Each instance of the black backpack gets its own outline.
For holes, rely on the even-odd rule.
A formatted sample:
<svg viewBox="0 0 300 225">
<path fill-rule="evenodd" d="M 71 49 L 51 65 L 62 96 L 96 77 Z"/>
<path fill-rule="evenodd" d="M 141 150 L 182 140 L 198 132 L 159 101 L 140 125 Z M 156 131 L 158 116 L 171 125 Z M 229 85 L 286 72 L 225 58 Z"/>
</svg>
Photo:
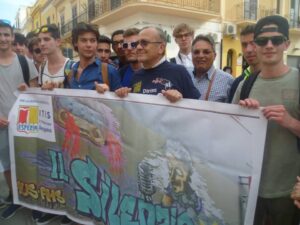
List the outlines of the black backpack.
<svg viewBox="0 0 300 225">
<path fill-rule="evenodd" d="M 24 82 L 29 86 L 30 86 L 29 80 L 30 80 L 29 70 L 29 66 L 27 61 L 25 57 L 26 56 L 21 55 L 17 55 L 18 57 L 19 63 L 20 63 L 23 75 Z"/>
<path fill-rule="evenodd" d="M 250 75 L 244 82 L 243 87 L 242 85 L 240 96 L 240 100 L 243 100 L 249 97 L 250 92 L 253 86 L 253 85 L 257 78 L 259 73 L 255 73 L 257 74 L 250 74 Z M 299 153 L 300 151 L 300 139 L 298 136 L 297 138 L 297 142 Z M 300 89 L 300 71 L 299 73 L 299 91 Z M 299 92 L 299 105 L 300 103 L 300 90 Z"/>
</svg>

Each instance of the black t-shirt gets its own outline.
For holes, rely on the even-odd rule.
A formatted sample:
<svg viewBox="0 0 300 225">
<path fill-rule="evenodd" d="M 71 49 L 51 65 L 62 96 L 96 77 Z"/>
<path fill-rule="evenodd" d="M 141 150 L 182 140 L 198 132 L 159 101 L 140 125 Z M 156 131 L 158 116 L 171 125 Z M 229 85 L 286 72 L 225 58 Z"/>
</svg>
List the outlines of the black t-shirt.
<svg viewBox="0 0 300 225">
<path fill-rule="evenodd" d="M 132 82 L 132 93 L 150 94 L 155 95 L 159 94 L 162 90 L 175 89 L 179 91 L 183 96 L 183 98 L 200 99 L 200 93 L 194 85 L 190 76 L 184 66 L 179 65 L 175 64 L 166 61 L 156 67 L 149 69 L 142 69 L 137 72 L 133 77 Z"/>
</svg>

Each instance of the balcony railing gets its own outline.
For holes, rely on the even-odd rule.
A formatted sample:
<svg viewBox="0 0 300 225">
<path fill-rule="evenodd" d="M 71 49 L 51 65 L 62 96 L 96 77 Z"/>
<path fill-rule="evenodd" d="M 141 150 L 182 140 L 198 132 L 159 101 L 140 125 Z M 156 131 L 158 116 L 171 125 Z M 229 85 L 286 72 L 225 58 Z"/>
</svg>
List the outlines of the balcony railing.
<svg viewBox="0 0 300 225">
<path fill-rule="evenodd" d="M 255 22 L 259 19 L 263 17 L 276 14 L 276 9 L 269 9 L 265 7 L 259 6 L 261 5 L 251 4 L 253 5 L 249 4 L 244 3 L 240 4 L 237 4 L 236 9 L 236 21 L 242 21 L 246 20 Z"/>
<path fill-rule="evenodd" d="M 93 19 L 102 15 L 113 11 L 124 6 L 135 5 L 141 4 L 142 5 L 150 5 L 183 9 L 195 10 L 196 11 L 220 15 L 220 0 L 109 0 L 105 1 L 95 0 L 93 1 L 89 1 L 89 20 L 93 20 Z"/>
<path fill-rule="evenodd" d="M 72 31 L 73 28 L 76 27 L 79 22 L 88 22 L 88 17 L 87 12 L 85 12 L 61 26 L 61 32 L 62 36 L 66 35 L 68 32 Z"/>
</svg>

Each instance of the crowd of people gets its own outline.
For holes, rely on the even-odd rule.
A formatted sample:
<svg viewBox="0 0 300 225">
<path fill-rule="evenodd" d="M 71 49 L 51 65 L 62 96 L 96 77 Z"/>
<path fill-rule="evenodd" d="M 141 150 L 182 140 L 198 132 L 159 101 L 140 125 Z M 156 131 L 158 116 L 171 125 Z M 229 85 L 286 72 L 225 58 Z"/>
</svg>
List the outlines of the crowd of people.
<svg viewBox="0 0 300 225">
<path fill-rule="evenodd" d="M 161 94 L 171 102 L 176 102 L 184 98 L 238 104 L 243 107 L 252 108 L 261 108 L 264 115 L 268 120 L 267 135 L 261 177 L 254 222 L 255 225 L 300 225 L 300 180 L 300 163 L 299 78 L 299 71 L 284 64 L 284 53 L 290 45 L 288 20 L 276 15 L 262 18 L 254 25 L 248 25 L 240 32 L 240 39 L 243 55 L 248 65 L 240 76 L 235 79 L 228 73 L 214 66 L 216 55 L 215 42 L 211 36 L 202 34 L 195 36 L 193 27 L 183 23 L 174 27 L 173 36 L 179 48 L 178 54 L 173 58 L 167 60 L 166 53 L 167 40 L 164 32 L 159 27 L 130 28 L 126 30 L 116 30 L 110 38 L 99 34 L 97 26 L 80 22 L 72 31 L 72 44 L 79 57 L 77 62 L 62 55 L 59 28 L 54 24 L 45 25 L 39 28 L 37 32 L 30 32 L 26 37 L 19 33 L 14 33 L 13 28 L 6 20 L 0 20 L 0 160 L 0 171 L 4 173 L 10 191 L 12 190 L 9 157 L 8 130 L 8 114 L 16 99 L 14 92 L 18 90 L 22 91 L 29 87 L 39 87 L 43 90 L 50 90 L 57 88 L 96 90 L 100 94 L 106 91 L 114 92 L 119 97 L 124 98 L 130 93 L 135 93 L 156 95 Z M 21 206 L 12 203 L 12 194 L 1 202 L 6 208 L 1 215 L 3 219 L 9 219 Z M 39 224 L 46 224 L 57 216 L 32 210 L 32 218 Z M 62 217 L 61 224 L 68 224 L 73 222 L 66 217 Z M 116 55 L 112 56 L 111 47 Z"/>
</svg>

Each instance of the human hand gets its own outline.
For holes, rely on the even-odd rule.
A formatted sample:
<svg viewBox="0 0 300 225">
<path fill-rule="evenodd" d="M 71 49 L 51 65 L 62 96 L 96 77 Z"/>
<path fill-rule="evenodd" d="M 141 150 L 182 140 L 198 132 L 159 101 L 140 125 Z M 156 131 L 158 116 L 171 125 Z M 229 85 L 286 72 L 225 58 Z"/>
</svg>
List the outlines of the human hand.
<svg viewBox="0 0 300 225">
<path fill-rule="evenodd" d="M 98 93 L 102 94 L 107 91 L 109 91 L 109 86 L 106 84 L 100 84 L 97 82 L 95 82 L 95 88 Z"/>
<path fill-rule="evenodd" d="M 240 106 L 245 107 L 251 109 L 255 109 L 259 108 L 260 104 L 256 99 L 248 98 L 244 100 L 240 100 L 239 103 Z"/>
<path fill-rule="evenodd" d="M 9 122 L 6 118 L 2 117 L 0 117 L 0 127 L 3 128 L 8 126 Z"/>
<path fill-rule="evenodd" d="M 55 83 L 54 82 L 50 82 L 46 81 L 42 86 L 41 89 L 44 90 L 53 90 L 55 87 Z"/>
<path fill-rule="evenodd" d="M 128 96 L 128 95 L 131 91 L 132 89 L 127 87 L 123 87 L 121 88 L 120 88 L 116 90 L 115 89 L 115 93 L 118 97 L 123 98 L 127 96 Z"/>
<path fill-rule="evenodd" d="M 181 93 L 178 91 L 174 89 L 171 89 L 167 90 L 162 90 L 162 94 L 172 103 L 174 103 L 178 101 L 183 97 Z"/>
<path fill-rule="evenodd" d="M 26 83 L 22 83 L 18 86 L 17 90 L 18 88 L 18 91 L 26 91 L 26 90 L 28 87 Z"/>
</svg>

